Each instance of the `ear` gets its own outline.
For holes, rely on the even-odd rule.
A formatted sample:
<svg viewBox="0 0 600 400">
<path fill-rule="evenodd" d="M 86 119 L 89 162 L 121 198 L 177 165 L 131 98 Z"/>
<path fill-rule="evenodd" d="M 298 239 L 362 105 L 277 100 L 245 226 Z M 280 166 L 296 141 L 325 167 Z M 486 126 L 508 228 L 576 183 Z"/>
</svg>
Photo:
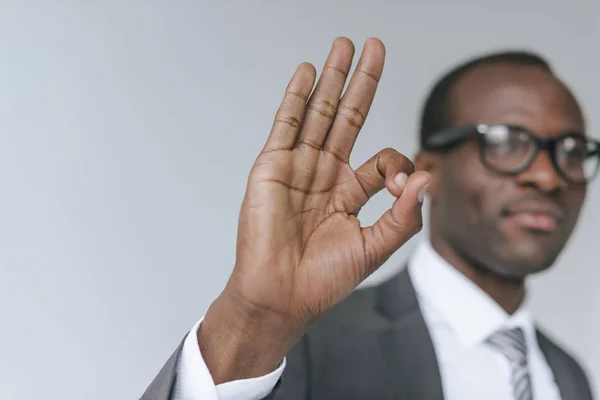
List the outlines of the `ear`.
<svg viewBox="0 0 600 400">
<path fill-rule="evenodd" d="M 432 180 L 428 189 L 428 196 L 433 200 L 436 196 L 439 190 L 441 181 L 441 160 L 440 155 L 425 151 L 420 150 L 415 155 L 413 159 L 414 161 L 415 170 L 420 170 L 429 172 L 432 176 Z"/>
</svg>

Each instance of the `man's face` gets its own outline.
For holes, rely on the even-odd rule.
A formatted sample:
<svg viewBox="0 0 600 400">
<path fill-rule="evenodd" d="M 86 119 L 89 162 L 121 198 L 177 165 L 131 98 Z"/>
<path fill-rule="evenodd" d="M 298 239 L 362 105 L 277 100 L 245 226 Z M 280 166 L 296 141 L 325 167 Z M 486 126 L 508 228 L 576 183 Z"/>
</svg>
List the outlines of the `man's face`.
<svg viewBox="0 0 600 400">
<path fill-rule="evenodd" d="M 435 184 L 430 193 L 431 200 L 432 240 L 441 239 L 469 262 L 505 278 L 519 280 L 530 274 L 550 267 L 565 245 L 575 226 L 586 195 L 586 185 L 573 184 L 563 179 L 555 169 L 548 151 L 539 152 L 529 168 L 516 176 L 509 176 L 490 171 L 481 161 L 476 141 L 469 141 L 446 153 L 436 154 L 436 167 L 433 172 Z M 566 132 L 584 132 L 584 123 L 581 111 L 573 97 L 563 85 L 541 68 L 498 63 L 480 66 L 468 72 L 456 82 L 450 93 L 451 125 L 456 126 L 484 123 L 496 123 L 518 125 L 544 138 L 556 137 Z"/>
</svg>

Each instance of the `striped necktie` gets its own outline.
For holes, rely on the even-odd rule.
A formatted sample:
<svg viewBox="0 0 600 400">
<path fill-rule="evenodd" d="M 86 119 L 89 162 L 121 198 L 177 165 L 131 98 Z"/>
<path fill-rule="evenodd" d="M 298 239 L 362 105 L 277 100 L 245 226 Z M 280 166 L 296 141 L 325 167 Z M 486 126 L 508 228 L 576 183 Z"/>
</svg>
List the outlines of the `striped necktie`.
<svg viewBox="0 0 600 400">
<path fill-rule="evenodd" d="M 513 328 L 513 329 L 496 332 L 486 341 L 499 351 L 506 357 L 510 364 L 511 370 L 511 381 L 515 400 L 533 400 L 531 380 L 528 369 L 527 358 L 527 347 L 523 330 L 520 328 Z"/>
</svg>

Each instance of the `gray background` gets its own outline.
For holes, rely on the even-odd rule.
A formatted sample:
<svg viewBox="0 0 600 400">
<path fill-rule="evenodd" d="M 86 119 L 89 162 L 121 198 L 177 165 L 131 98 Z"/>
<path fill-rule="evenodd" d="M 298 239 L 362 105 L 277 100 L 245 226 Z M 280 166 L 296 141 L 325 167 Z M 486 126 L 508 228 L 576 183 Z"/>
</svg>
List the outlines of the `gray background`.
<svg viewBox="0 0 600 400">
<path fill-rule="evenodd" d="M 1 399 L 129 399 L 138 397 L 186 332 L 204 312 L 223 286 L 233 265 L 237 216 L 249 168 L 264 141 L 287 81 L 298 63 L 306 60 L 321 68 L 333 39 L 342 34 L 354 40 L 359 51 L 367 36 L 379 36 L 388 49 L 386 69 L 372 111 L 351 161 L 355 166 L 383 147 L 392 146 L 409 155 L 415 150 L 417 117 L 421 102 L 435 75 L 467 56 L 483 51 L 513 46 L 540 51 L 550 59 L 581 100 L 589 116 L 591 132 L 598 138 L 600 48 L 598 44 L 600 17 L 597 1 L 585 1 L 434 1 L 381 2 L 191 2 L 0 2 L 0 395 Z M 600 381 L 598 239 L 600 212 L 597 208 L 600 184 L 595 184 L 574 238 L 553 271 L 531 281 L 532 302 L 539 320 L 586 362 L 596 383 Z M 399 252 L 366 284 L 374 284 L 398 268 L 417 243 L 413 240 Z M 376 196 L 361 217 L 368 224 L 392 203 L 386 193 Z"/>
</svg>

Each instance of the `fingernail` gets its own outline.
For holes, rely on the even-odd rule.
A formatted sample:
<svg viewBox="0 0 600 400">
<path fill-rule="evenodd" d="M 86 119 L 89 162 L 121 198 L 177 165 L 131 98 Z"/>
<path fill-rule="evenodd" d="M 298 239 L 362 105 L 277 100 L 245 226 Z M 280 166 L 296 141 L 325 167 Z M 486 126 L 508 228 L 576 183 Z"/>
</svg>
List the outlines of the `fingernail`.
<svg viewBox="0 0 600 400">
<path fill-rule="evenodd" d="M 397 174 L 394 180 L 396 184 L 401 188 L 399 189 L 404 189 L 404 187 L 408 178 L 407 174 L 402 172 L 398 174 Z"/>
<path fill-rule="evenodd" d="M 429 183 L 427 183 L 421 188 L 418 194 L 418 201 L 422 204 L 427 193 L 429 185 Z"/>
</svg>

